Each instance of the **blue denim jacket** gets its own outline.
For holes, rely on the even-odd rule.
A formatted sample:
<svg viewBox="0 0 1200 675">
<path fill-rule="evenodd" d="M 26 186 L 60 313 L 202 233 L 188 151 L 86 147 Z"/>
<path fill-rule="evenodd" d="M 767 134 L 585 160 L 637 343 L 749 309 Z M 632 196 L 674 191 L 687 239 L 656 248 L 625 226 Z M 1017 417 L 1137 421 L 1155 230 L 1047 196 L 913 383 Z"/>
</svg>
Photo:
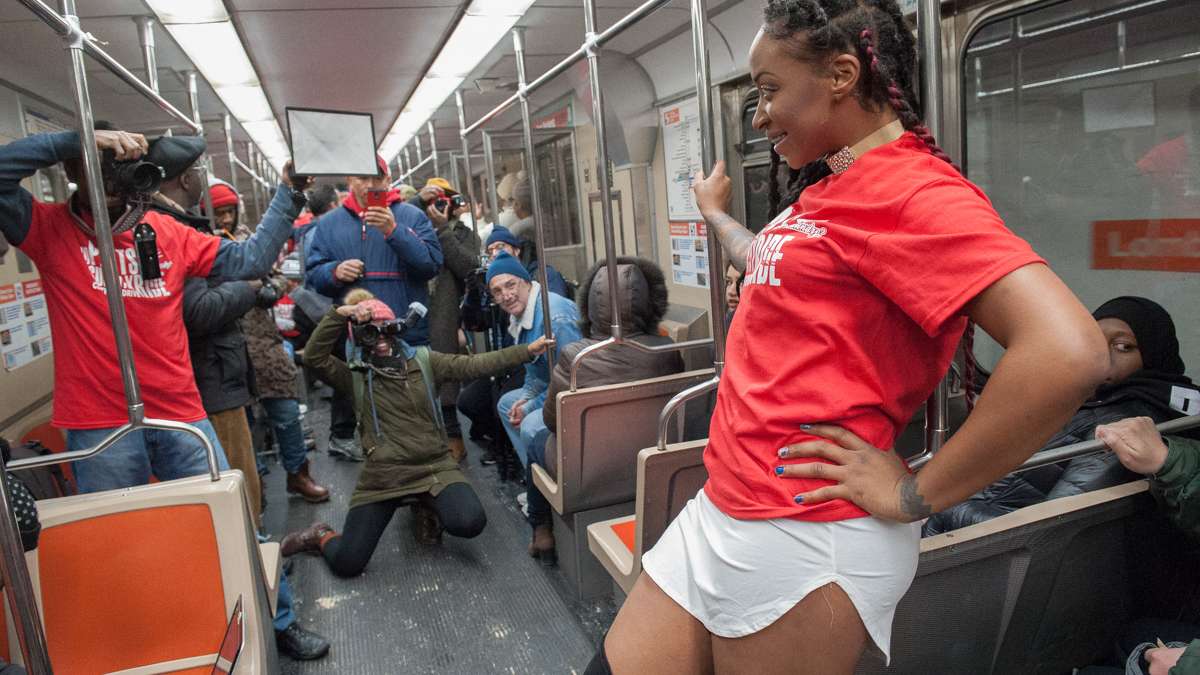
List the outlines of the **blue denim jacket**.
<svg viewBox="0 0 1200 675">
<path fill-rule="evenodd" d="M 579 324 L 580 318 L 579 311 L 575 303 L 551 291 L 549 298 L 551 325 L 556 343 L 555 356 L 567 345 L 582 339 Z M 526 414 L 543 407 L 547 393 L 550 374 L 550 364 L 547 352 L 525 365 L 524 393 L 523 398 L 529 402 L 525 407 Z M 528 302 L 533 303 L 535 311 L 533 323 L 531 327 L 520 332 L 518 343 L 529 344 L 544 335 L 543 308 L 539 291 L 537 295 L 531 294 Z"/>
</svg>

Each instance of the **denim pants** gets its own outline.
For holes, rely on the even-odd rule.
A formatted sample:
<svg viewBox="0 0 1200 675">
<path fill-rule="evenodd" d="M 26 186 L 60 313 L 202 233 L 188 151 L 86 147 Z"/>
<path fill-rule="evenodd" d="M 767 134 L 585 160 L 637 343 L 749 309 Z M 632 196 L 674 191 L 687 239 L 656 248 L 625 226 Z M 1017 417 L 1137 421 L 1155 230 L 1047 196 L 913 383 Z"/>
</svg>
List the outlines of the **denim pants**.
<svg viewBox="0 0 1200 675">
<path fill-rule="evenodd" d="M 72 467 L 80 493 L 95 492 L 132 487 L 149 483 L 151 475 L 163 481 L 205 474 L 209 469 L 204 445 L 196 437 L 184 432 L 155 429 L 141 429 L 128 434 L 96 456 L 74 463 Z M 68 451 L 83 450 L 94 447 L 115 429 L 67 430 L 67 447 Z M 191 423 L 206 436 L 214 446 L 220 471 L 228 470 L 229 466 L 223 449 L 210 422 L 206 419 Z"/>
<path fill-rule="evenodd" d="M 543 411 L 541 407 L 530 412 L 526 404 L 526 413 L 517 429 L 508 420 L 509 414 L 516 402 L 524 396 L 524 389 L 518 389 L 506 393 L 501 396 L 497 404 L 497 411 L 505 431 L 509 437 L 518 456 L 523 466 L 528 469 L 530 451 L 539 435 L 544 440 L 548 432 L 547 428 L 543 420 Z"/>
<path fill-rule="evenodd" d="M 306 451 L 300 417 L 299 405 L 297 399 L 273 398 L 264 398 L 259 401 L 266 413 L 280 451 L 281 461 L 287 473 L 294 474 L 300 471 L 306 460 Z"/>
</svg>

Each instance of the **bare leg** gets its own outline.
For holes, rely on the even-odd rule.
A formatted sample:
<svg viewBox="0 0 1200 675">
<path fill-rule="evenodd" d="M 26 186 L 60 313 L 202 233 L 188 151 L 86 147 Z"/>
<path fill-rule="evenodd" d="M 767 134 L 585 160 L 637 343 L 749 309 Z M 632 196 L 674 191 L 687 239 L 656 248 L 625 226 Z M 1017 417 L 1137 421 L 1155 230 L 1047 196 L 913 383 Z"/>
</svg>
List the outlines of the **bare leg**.
<svg viewBox="0 0 1200 675">
<path fill-rule="evenodd" d="M 712 637 L 712 653 L 717 673 L 742 673 L 752 671 L 757 674 L 788 674 L 835 675 L 852 674 L 867 640 L 866 629 L 856 609 L 844 591 L 833 582 L 813 591 L 779 619 L 759 632 L 740 638 Z"/>
<path fill-rule="evenodd" d="M 710 635 L 700 622 L 695 619 L 660 589 L 648 575 L 641 573 L 632 591 L 621 608 L 606 638 L 605 649 L 614 675 L 654 673 L 660 675 L 713 673 Z"/>
</svg>

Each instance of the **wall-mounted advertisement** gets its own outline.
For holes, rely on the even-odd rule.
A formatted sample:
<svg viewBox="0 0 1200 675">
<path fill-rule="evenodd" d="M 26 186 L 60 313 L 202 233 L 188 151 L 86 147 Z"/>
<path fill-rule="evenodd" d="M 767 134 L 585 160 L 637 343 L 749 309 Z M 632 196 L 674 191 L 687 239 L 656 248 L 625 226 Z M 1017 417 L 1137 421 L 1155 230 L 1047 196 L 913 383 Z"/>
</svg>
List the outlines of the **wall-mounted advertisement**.
<svg viewBox="0 0 1200 675">
<path fill-rule="evenodd" d="M 46 300 L 40 279 L 0 286 L 0 353 L 6 371 L 16 370 L 52 352 L 52 346 Z"/>
<path fill-rule="evenodd" d="M 694 97 L 660 109 L 660 125 L 663 132 L 668 220 L 677 222 L 684 221 L 696 221 L 701 219 L 691 187 L 693 175 L 702 168 L 702 153 L 698 103 Z"/>
<path fill-rule="evenodd" d="M 705 222 L 671 222 L 669 226 L 672 278 L 675 284 L 708 289 L 709 279 L 709 258 L 707 250 L 708 243 Z"/>
</svg>

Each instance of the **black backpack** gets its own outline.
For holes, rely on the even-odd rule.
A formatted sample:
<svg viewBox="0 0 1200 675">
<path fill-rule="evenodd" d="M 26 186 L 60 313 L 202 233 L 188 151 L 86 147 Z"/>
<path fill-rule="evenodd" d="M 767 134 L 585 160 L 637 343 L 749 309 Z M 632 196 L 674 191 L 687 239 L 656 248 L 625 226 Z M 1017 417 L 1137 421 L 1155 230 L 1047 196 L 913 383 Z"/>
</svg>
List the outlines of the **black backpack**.
<svg viewBox="0 0 1200 675">
<path fill-rule="evenodd" d="M 73 495 L 78 493 L 71 481 L 66 478 L 61 465 L 57 464 L 16 472 L 24 482 L 35 499 L 41 500 Z M 15 460 L 48 455 L 52 452 L 36 440 L 31 440 L 13 448 L 7 439 L 0 438 L 0 450 L 6 463 Z"/>
</svg>

